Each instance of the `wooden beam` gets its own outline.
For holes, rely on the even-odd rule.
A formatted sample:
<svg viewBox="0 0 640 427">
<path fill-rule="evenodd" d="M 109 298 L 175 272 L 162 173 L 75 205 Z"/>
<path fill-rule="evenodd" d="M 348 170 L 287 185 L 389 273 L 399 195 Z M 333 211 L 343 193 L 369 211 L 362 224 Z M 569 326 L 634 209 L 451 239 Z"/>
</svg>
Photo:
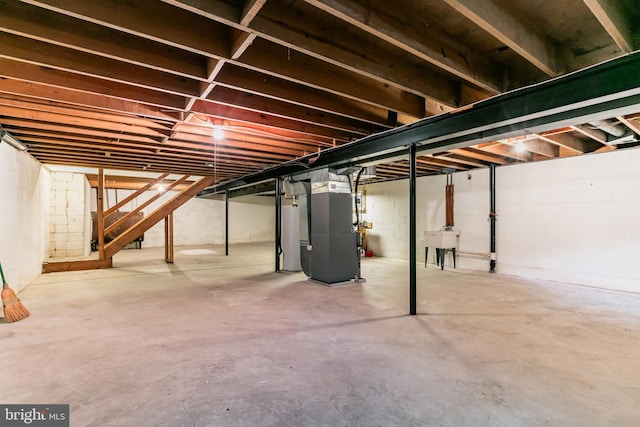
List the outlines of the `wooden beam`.
<svg viewBox="0 0 640 427">
<path fill-rule="evenodd" d="M 508 144 L 497 143 L 492 145 L 486 144 L 488 145 L 482 144 L 477 147 L 478 150 L 487 153 L 491 153 L 518 161 L 524 162 L 533 160 L 532 153 L 526 150 L 518 151 L 515 147 Z"/>
<path fill-rule="evenodd" d="M 556 64 L 556 56 L 554 47 L 545 39 L 543 35 L 539 34 L 523 18 L 512 15 L 493 0 L 444 0 L 446 3 L 520 55 L 548 75 L 553 77 L 559 74 L 559 68 Z"/>
<path fill-rule="evenodd" d="M 341 115 L 382 126 L 386 126 L 387 110 L 382 108 L 349 99 L 314 88 L 270 75 L 231 64 L 227 64 L 216 77 L 216 83 L 223 86 L 291 103 L 295 105 L 312 108 Z"/>
<path fill-rule="evenodd" d="M 450 153 L 465 157 L 484 161 L 497 164 L 506 164 L 510 162 L 503 157 L 496 155 L 479 150 L 471 148 L 463 148 L 461 149 L 455 149 L 449 150 Z"/>
<path fill-rule="evenodd" d="M 73 107 L 81 107 L 84 112 L 88 106 L 95 111 L 112 112 L 118 114 L 124 113 L 147 118 L 172 122 L 176 122 L 178 118 L 176 113 L 167 112 L 168 107 L 158 108 L 137 102 L 84 92 L 32 82 L 18 80 L 11 78 L 0 79 L 0 92 L 6 98 L 11 97 L 18 100 L 28 100 L 51 103 L 55 102 L 59 105 L 65 105 Z"/>
<path fill-rule="evenodd" d="M 368 123 L 364 123 L 335 114 L 315 110 L 305 107 L 293 105 L 289 103 L 244 92 L 226 87 L 219 86 L 214 88 L 208 97 L 208 99 L 224 105 L 249 110 L 255 112 L 268 114 L 285 119 L 299 121 L 319 126 L 324 126 L 365 136 L 383 130 L 383 127 L 376 127 Z"/>
<path fill-rule="evenodd" d="M 112 268 L 112 257 L 102 260 L 90 260 L 72 261 L 50 262 L 44 262 L 42 265 L 42 274 L 60 272 L 77 271 L 99 269 Z"/>
<path fill-rule="evenodd" d="M 426 37 L 409 27 L 402 27 L 391 23 L 391 18 L 367 4 L 362 4 L 355 2 L 345 2 L 337 0 L 304 0 L 308 3 L 388 43 L 438 67 L 444 71 L 452 74 L 492 94 L 500 93 L 501 82 L 497 71 L 488 61 L 484 61 L 479 57 L 469 58 L 472 54 L 459 52 L 454 48 L 439 41 L 445 37 L 441 34 L 435 34 L 433 29 L 428 30 L 430 37 Z"/>
<path fill-rule="evenodd" d="M 152 6 L 147 2 L 140 1 L 132 2 L 125 2 L 114 0 L 98 2 L 79 2 L 75 0 L 22 0 L 23 2 L 130 34 L 156 41 L 202 55 L 223 57 L 227 54 L 228 46 L 225 27 L 205 18 L 160 2 L 154 2 Z M 224 15 L 224 3 L 218 11 Z M 151 6 L 154 13 L 148 13 Z M 234 12 L 235 8 L 226 7 Z"/>
<path fill-rule="evenodd" d="M 311 20 L 306 20 L 300 24 L 302 28 L 295 28 L 294 24 L 300 21 L 300 16 L 293 4 L 284 7 L 278 3 L 267 2 L 260 12 L 248 26 L 241 25 L 229 17 L 240 15 L 238 10 L 228 12 L 228 6 L 221 1 L 211 0 L 205 3 L 199 0 L 163 0 L 173 5 L 238 29 L 259 35 L 253 43 L 259 49 L 249 49 L 242 57 L 243 61 L 235 63 L 240 66 L 246 65 L 250 68 L 257 69 L 288 79 L 299 80 L 301 76 L 297 75 L 297 64 L 291 64 L 294 50 L 316 60 L 311 72 L 320 75 L 339 73 L 331 78 L 338 83 L 347 77 L 348 85 L 338 85 L 347 91 L 346 96 L 358 99 L 358 95 L 348 89 L 362 85 L 362 77 L 373 80 L 374 86 L 388 85 L 421 97 L 428 96 L 448 105 L 456 106 L 459 87 L 456 83 L 426 67 L 422 67 L 419 61 L 411 62 L 389 50 L 385 51 L 386 63 L 376 63 L 373 58 L 380 57 L 380 46 L 370 46 L 344 37 L 340 39 L 340 45 L 347 43 L 348 47 L 340 46 L 336 43 L 328 43 L 324 41 L 330 34 L 321 24 Z M 284 55 L 279 55 L 275 58 L 259 57 L 248 54 L 266 50 L 263 45 L 267 40 L 279 46 Z M 362 99 L 377 105 L 393 95 L 389 93 L 383 98 L 373 98 L 366 96 Z M 402 111 L 420 118 L 424 117 L 423 111 L 418 115 L 396 107 L 391 107 L 387 109 Z M 323 87 L 313 82 L 307 82 L 315 87 Z M 326 87 L 333 89 L 331 84 L 325 83 Z M 281 25 L 286 21 L 291 25 Z M 360 97 L 367 93 L 360 92 Z M 333 67 L 327 67 L 330 63 Z"/>
<path fill-rule="evenodd" d="M 169 93 L 175 95 L 194 96 L 199 94 L 199 83 L 195 80 L 144 67 L 94 55 L 55 45 L 47 45 L 37 41 L 10 34 L 0 33 L 0 43 L 3 47 L 0 56 L 10 59 L 82 75 Z"/>
<path fill-rule="evenodd" d="M 624 116 L 620 116 L 616 118 L 626 126 L 633 131 L 636 135 L 640 135 L 640 122 L 639 122 L 637 117 L 635 118 L 631 116 L 626 117 Z"/>
<path fill-rule="evenodd" d="M 586 5 L 616 43 L 623 53 L 629 53 L 634 50 L 634 46 L 632 38 L 633 34 L 630 27 L 630 23 L 626 18 L 625 14 L 621 9 L 621 2 L 614 0 L 583 0 Z M 636 3 L 633 7 L 639 7 Z"/>
<path fill-rule="evenodd" d="M 165 173 L 154 179 L 150 181 L 145 185 L 121 201 L 117 203 L 113 206 L 107 209 L 104 213 L 105 217 L 117 211 L 131 201 L 151 188 L 159 182 L 165 179 L 169 174 Z"/>
<path fill-rule="evenodd" d="M 340 141 L 348 141 L 360 137 L 362 134 L 347 132 L 303 122 L 289 120 L 269 114 L 262 113 L 241 109 L 226 105 L 219 104 L 211 101 L 197 100 L 193 107 L 192 111 L 223 120 L 227 119 L 233 121 L 246 123 L 249 126 L 254 123 L 278 129 L 294 131 L 300 133 L 315 136 L 327 137 L 336 139 Z"/>
<path fill-rule="evenodd" d="M 62 124 L 66 126 L 81 127 L 105 130 L 121 134 L 126 138 L 126 134 L 144 135 L 150 138 L 163 138 L 167 133 L 165 129 L 160 130 L 132 123 L 124 123 L 126 119 L 119 121 L 117 116 L 111 116 L 110 120 L 103 119 L 98 117 L 83 117 L 80 112 L 77 116 L 70 111 L 63 114 L 55 112 L 39 111 L 18 106 L 10 106 L 0 100 L 0 105 L 3 105 L 2 112 L 3 116 L 40 122 L 53 123 L 57 125 Z M 73 132 L 73 127 L 68 131 Z M 25 123 L 25 127 L 30 126 Z"/>
<path fill-rule="evenodd" d="M 197 54 L 129 34 L 66 15 L 56 13 L 37 7 L 14 1 L 16 2 L 3 2 L 0 29 L 5 32 L 76 50 L 141 66 L 193 79 L 202 80 L 206 78 L 203 56 Z"/>
<path fill-rule="evenodd" d="M 126 231 L 121 234 L 109 243 L 105 248 L 105 256 L 111 257 L 129 243 L 137 238 L 150 228 L 176 209 L 195 196 L 201 191 L 214 183 L 214 177 L 209 176 L 201 179 L 190 186 L 184 191 L 180 193 L 162 206 L 153 211 L 142 220 Z"/>
<path fill-rule="evenodd" d="M 174 243 L 173 220 L 173 211 L 165 217 L 165 261 L 168 263 L 174 263 Z"/>
<path fill-rule="evenodd" d="M 54 117 L 48 118 L 56 121 L 60 120 L 71 123 L 73 119 L 93 120 L 91 126 L 101 122 L 112 122 L 117 124 L 134 126 L 143 132 L 149 131 L 144 129 L 152 129 L 156 132 L 149 134 L 155 136 L 164 136 L 175 122 L 165 120 L 161 121 L 147 118 L 141 118 L 133 114 L 117 114 L 113 112 L 109 113 L 83 108 L 77 108 L 55 104 L 48 102 L 19 97 L 9 97 L 0 95 L 0 105 L 30 111 L 35 111 L 44 113 L 59 114 L 59 117 Z M 16 117 L 33 118 L 39 120 L 48 120 L 43 118 L 37 118 L 31 117 L 21 114 Z M 82 125 L 82 121 L 77 123 Z"/>
<path fill-rule="evenodd" d="M 239 23 L 243 26 L 247 26 L 255 17 L 266 2 L 266 0 L 246 0 L 244 7 L 242 11 Z"/>
<path fill-rule="evenodd" d="M 385 43 L 370 43 L 365 39 L 358 37 L 353 34 L 343 34 L 344 30 L 336 27 L 333 32 L 324 20 L 314 19 L 300 19 L 307 12 L 295 3 L 287 4 L 276 2 L 268 2 L 260 14 L 251 22 L 250 28 L 259 34 L 261 40 L 268 40 L 285 48 L 293 50 L 315 59 L 335 66 L 376 82 L 392 86 L 421 97 L 431 98 L 451 106 L 457 106 L 459 87 L 453 80 L 429 67 L 420 60 L 414 60 L 403 53 Z M 255 42 L 253 46 L 262 46 Z"/>
<path fill-rule="evenodd" d="M 177 95 L 115 82 L 65 71 L 17 61 L 0 57 L 0 76 L 18 80 L 36 83 L 66 90 L 73 90 L 108 97 L 116 98 L 131 101 L 141 102 L 146 104 L 174 109 L 182 110 L 185 104 L 184 97 Z"/>
<path fill-rule="evenodd" d="M 240 30 L 232 30 L 233 33 L 232 38 L 230 52 L 230 58 L 236 60 L 242 56 L 242 55 L 249 47 L 253 42 L 257 34 L 247 32 Z"/>
<path fill-rule="evenodd" d="M 157 143 L 157 140 L 147 136 L 140 136 L 132 134 L 120 133 L 120 131 L 116 131 L 93 129 L 90 127 L 80 127 L 67 125 L 59 122 L 51 123 L 22 119 L 5 118 L 2 123 L 8 127 L 18 127 L 34 131 L 38 130 L 54 132 L 64 135 L 78 135 L 101 138 L 106 141 L 117 140 L 145 143 Z"/>
<path fill-rule="evenodd" d="M 291 49 L 257 38 L 254 42 L 254 48 L 248 50 L 242 57 L 242 62 L 230 61 L 236 65 L 243 66 L 284 79 L 292 81 L 379 107 L 400 112 L 420 118 L 424 117 L 424 98 L 401 89 L 394 85 L 364 78 L 335 65 L 312 57 Z M 450 86 L 443 85 L 440 90 L 445 91 L 452 89 L 447 102 L 456 105 L 457 90 L 453 90 Z"/>
<path fill-rule="evenodd" d="M 97 218 L 98 240 L 99 260 L 105 260 L 104 245 L 104 198 L 104 171 L 101 167 L 98 171 L 97 203 Z"/>
</svg>

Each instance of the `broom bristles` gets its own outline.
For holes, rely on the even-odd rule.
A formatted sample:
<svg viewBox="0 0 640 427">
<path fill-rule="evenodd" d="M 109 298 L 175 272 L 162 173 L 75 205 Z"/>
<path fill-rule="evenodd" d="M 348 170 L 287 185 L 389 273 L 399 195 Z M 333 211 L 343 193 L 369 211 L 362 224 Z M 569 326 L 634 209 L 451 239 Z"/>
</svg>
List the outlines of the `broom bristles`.
<svg viewBox="0 0 640 427">
<path fill-rule="evenodd" d="M 6 283 L 5 283 L 2 290 L 1 295 L 4 311 L 6 322 L 15 322 L 23 319 L 29 316 L 31 314 L 29 312 L 20 301 L 13 290 L 6 286 Z"/>
</svg>

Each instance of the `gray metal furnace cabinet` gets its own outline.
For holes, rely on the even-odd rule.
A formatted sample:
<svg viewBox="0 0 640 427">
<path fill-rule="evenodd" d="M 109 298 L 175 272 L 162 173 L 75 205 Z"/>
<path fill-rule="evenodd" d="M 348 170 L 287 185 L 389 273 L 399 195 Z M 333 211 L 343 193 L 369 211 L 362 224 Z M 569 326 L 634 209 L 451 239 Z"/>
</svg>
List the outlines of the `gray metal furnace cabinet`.
<svg viewBox="0 0 640 427">
<path fill-rule="evenodd" d="M 358 234 L 352 231 L 352 203 L 350 194 L 326 192 L 312 195 L 311 232 L 312 236 L 311 271 L 311 278 L 326 283 L 333 283 L 347 281 L 356 277 L 358 268 L 357 245 Z"/>
</svg>

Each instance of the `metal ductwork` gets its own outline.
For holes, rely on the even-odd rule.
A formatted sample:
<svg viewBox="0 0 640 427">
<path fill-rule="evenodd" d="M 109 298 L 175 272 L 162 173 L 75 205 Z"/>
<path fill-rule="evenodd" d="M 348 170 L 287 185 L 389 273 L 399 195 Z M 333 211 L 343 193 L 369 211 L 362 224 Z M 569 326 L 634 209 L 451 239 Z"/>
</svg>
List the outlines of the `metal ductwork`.
<svg viewBox="0 0 640 427">
<path fill-rule="evenodd" d="M 606 120 L 598 120 L 589 122 L 589 126 L 590 125 L 607 133 L 615 137 L 619 138 L 625 136 L 627 132 L 626 128 L 620 125 L 617 125 Z"/>
</svg>

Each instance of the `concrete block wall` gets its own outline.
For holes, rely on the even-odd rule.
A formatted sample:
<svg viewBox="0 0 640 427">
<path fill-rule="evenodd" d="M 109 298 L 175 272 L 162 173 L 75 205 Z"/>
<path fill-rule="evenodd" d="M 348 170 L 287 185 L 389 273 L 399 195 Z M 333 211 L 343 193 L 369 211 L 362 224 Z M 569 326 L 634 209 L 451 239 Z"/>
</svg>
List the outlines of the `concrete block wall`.
<svg viewBox="0 0 640 427">
<path fill-rule="evenodd" d="M 498 265 L 499 272 L 532 278 L 560 281 L 640 293 L 640 150 L 632 149 L 529 164 L 497 168 L 498 233 L 497 238 Z"/>
<path fill-rule="evenodd" d="M 7 280 L 14 291 L 19 291 L 40 275 L 47 252 L 49 229 L 49 172 L 27 153 L 17 151 L 4 143 L 0 143 L 0 260 Z"/>
<path fill-rule="evenodd" d="M 408 237 L 408 179 L 367 186 L 367 211 L 363 216 L 364 220 L 373 222 L 373 229 L 368 232 L 369 247 L 376 255 L 407 260 L 409 256 Z M 489 225 L 487 221 L 489 209 L 488 170 L 476 170 L 468 173 L 453 173 L 453 182 L 455 187 L 454 220 L 455 224 L 454 229 L 461 230 L 459 250 L 478 253 L 488 253 L 489 237 Z M 425 250 L 424 241 L 424 231 L 442 229 L 445 224 L 445 195 L 446 175 L 417 178 L 416 193 L 417 255 L 420 262 L 424 263 Z M 489 263 L 476 255 L 468 255 L 460 253 L 457 262 L 459 268 L 482 269 Z M 430 249 L 428 254 L 430 263 L 435 263 L 435 251 Z M 452 256 L 448 255 L 444 264 L 453 264 Z"/>
<path fill-rule="evenodd" d="M 503 166 L 496 169 L 497 214 L 497 272 L 531 278 L 565 282 L 640 293 L 640 165 L 640 150 L 632 149 L 531 163 Z M 408 180 L 388 182 L 367 186 L 367 211 L 364 218 L 375 223 L 369 234 L 370 247 L 378 255 L 408 260 L 408 225 L 405 218 L 408 211 Z M 471 171 L 454 174 L 455 196 L 455 228 L 461 231 L 459 251 L 489 253 L 489 169 Z M 419 178 L 417 184 L 418 260 L 422 261 L 424 254 L 422 231 L 441 228 L 444 224 L 445 176 Z M 488 271 L 488 260 L 475 256 L 462 254 L 458 259 L 458 267 L 483 271 Z M 446 264 L 452 264 L 449 256 Z"/>
<path fill-rule="evenodd" d="M 86 197 L 88 193 L 88 183 L 84 174 L 64 172 L 51 172 L 50 210 L 49 257 L 53 258 L 74 257 L 80 257 L 88 255 L 90 251 L 90 233 L 88 233 L 90 224 L 90 217 L 87 210 Z"/>
</svg>

